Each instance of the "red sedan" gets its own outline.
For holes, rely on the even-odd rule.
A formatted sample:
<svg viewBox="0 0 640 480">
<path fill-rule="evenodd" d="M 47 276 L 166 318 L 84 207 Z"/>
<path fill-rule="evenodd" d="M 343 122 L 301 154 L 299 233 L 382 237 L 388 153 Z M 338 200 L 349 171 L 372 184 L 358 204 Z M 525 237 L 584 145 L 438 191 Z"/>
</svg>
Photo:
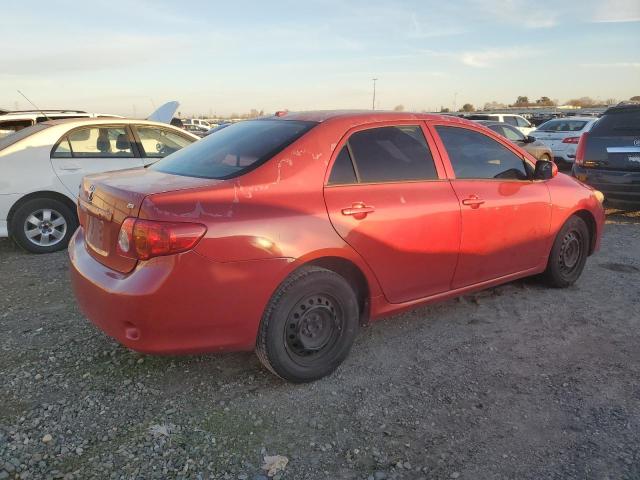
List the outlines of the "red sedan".
<svg viewBox="0 0 640 480">
<path fill-rule="evenodd" d="M 69 245 L 73 286 L 80 306 L 89 319 L 128 348 L 149 353 L 181 353 L 254 349 L 266 368 L 292 382 L 312 381 L 331 373 L 347 355 L 361 324 L 402 310 L 540 273 L 552 287 L 567 287 L 579 278 L 588 256 L 598 249 L 604 222 L 601 193 L 558 171 L 553 163 L 540 161 L 485 127 L 459 118 L 405 113 L 295 112 L 235 124 L 159 161 L 148 168 L 85 177 L 78 206 L 81 226 Z"/>
</svg>

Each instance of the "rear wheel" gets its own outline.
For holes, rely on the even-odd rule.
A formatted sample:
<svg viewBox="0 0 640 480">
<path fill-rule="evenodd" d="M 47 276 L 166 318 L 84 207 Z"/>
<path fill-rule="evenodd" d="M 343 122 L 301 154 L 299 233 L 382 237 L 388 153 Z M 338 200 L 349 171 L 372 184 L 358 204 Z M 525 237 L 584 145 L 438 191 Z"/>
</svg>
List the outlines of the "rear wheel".
<svg viewBox="0 0 640 480">
<path fill-rule="evenodd" d="M 303 267 L 288 277 L 274 294 L 265 311 L 261 323 L 256 344 L 256 352 L 260 360 L 269 370 L 286 380 L 297 383 L 309 382 L 323 377 L 334 371 L 348 355 L 359 327 L 359 310 L 356 295 L 347 281 L 335 272 L 317 267 Z"/>
<path fill-rule="evenodd" d="M 11 231 L 13 239 L 24 249 L 33 253 L 49 253 L 66 248 L 72 235 L 78 227 L 78 223 L 75 213 L 64 203 L 54 198 L 36 198 L 25 202 L 17 208 L 12 219 Z"/>
<path fill-rule="evenodd" d="M 555 240 L 550 254 L 546 271 L 544 273 L 545 280 L 550 286 L 558 288 L 564 288 L 573 284 L 580 276 L 584 268 L 588 254 L 589 246 L 589 231 L 584 220 L 576 216 L 571 216 L 562 227 Z"/>
</svg>

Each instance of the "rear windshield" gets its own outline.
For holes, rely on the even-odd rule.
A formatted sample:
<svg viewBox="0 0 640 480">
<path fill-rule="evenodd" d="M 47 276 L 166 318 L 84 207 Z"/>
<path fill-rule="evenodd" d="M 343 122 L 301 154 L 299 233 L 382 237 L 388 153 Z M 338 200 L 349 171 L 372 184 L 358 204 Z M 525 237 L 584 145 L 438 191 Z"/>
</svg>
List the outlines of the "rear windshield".
<svg viewBox="0 0 640 480">
<path fill-rule="evenodd" d="M 35 133 L 47 128 L 51 125 L 42 124 L 40 123 L 35 125 L 19 130 L 4 137 L 0 139 L 0 151 Z"/>
<path fill-rule="evenodd" d="M 631 111 L 617 112 L 603 115 L 595 124 L 590 133 L 591 135 L 608 136 L 640 135 L 640 109 L 635 109 Z"/>
<path fill-rule="evenodd" d="M 585 127 L 588 122 L 587 121 L 573 120 L 551 120 L 544 123 L 536 129 L 540 131 L 557 132 L 574 132 L 581 131 Z"/>
<path fill-rule="evenodd" d="M 170 155 L 156 163 L 150 168 L 166 173 L 203 178 L 224 179 L 236 177 L 260 165 L 281 151 L 315 126 L 316 122 L 277 120 L 268 119 L 245 121 L 234 124 L 202 139 Z"/>
</svg>

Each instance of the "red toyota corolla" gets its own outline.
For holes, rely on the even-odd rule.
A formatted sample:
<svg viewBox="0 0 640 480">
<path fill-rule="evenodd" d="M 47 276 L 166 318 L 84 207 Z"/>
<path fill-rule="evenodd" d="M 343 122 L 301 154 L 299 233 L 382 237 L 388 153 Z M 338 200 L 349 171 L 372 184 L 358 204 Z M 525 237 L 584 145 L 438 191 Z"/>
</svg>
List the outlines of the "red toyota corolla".
<svg viewBox="0 0 640 480">
<path fill-rule="evenodd" d="M 352 112 L 291 113 L 234 124 L 146 168 L 85 177 L 78 208 L 81 226 L 69 245 L 73 285 L 80 306 L 89 319 L 128 348 L 149 353 L 180 353 L 255 349 L 267 369 L 292 382 L 312 381 L 332 372 L 348 354 L 360 324 L 406 309 L 542 272 L 550 286 L 565 287 L 578 280 L 588 256 L 598 249 L 604 221 L 602 194 L 558 171 L 551 162 L 538 161 L 504 138 L 479 125 L 453 117 L 404 113 Z"/>
</svg>

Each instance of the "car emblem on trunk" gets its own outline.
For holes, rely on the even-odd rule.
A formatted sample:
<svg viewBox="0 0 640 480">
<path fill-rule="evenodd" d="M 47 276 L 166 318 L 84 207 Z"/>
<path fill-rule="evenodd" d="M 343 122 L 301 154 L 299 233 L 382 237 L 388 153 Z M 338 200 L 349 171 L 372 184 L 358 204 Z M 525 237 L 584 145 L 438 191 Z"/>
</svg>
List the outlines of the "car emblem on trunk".
<svg viewBox="0 0 640 480">
<path fill-rule="evenodd" d="M 634 146 L 639 146 L 640 148 L 640 138 L 636 138 L 635 140 L 634 138 Z"/>
<path fill-rule="evenodd" d="M 93 184 L 89 186 L 88 191 L 89 189 L 88 200 L 90 202 L 92 202 L 93 197 L 95 190 L 95 185 Z"/>
<path fill-rule="evenodd" d="M 639 163 L 640 163 L 640 156 L 629 156 L 628 159 L 630 162 Z"/>
</svg>

